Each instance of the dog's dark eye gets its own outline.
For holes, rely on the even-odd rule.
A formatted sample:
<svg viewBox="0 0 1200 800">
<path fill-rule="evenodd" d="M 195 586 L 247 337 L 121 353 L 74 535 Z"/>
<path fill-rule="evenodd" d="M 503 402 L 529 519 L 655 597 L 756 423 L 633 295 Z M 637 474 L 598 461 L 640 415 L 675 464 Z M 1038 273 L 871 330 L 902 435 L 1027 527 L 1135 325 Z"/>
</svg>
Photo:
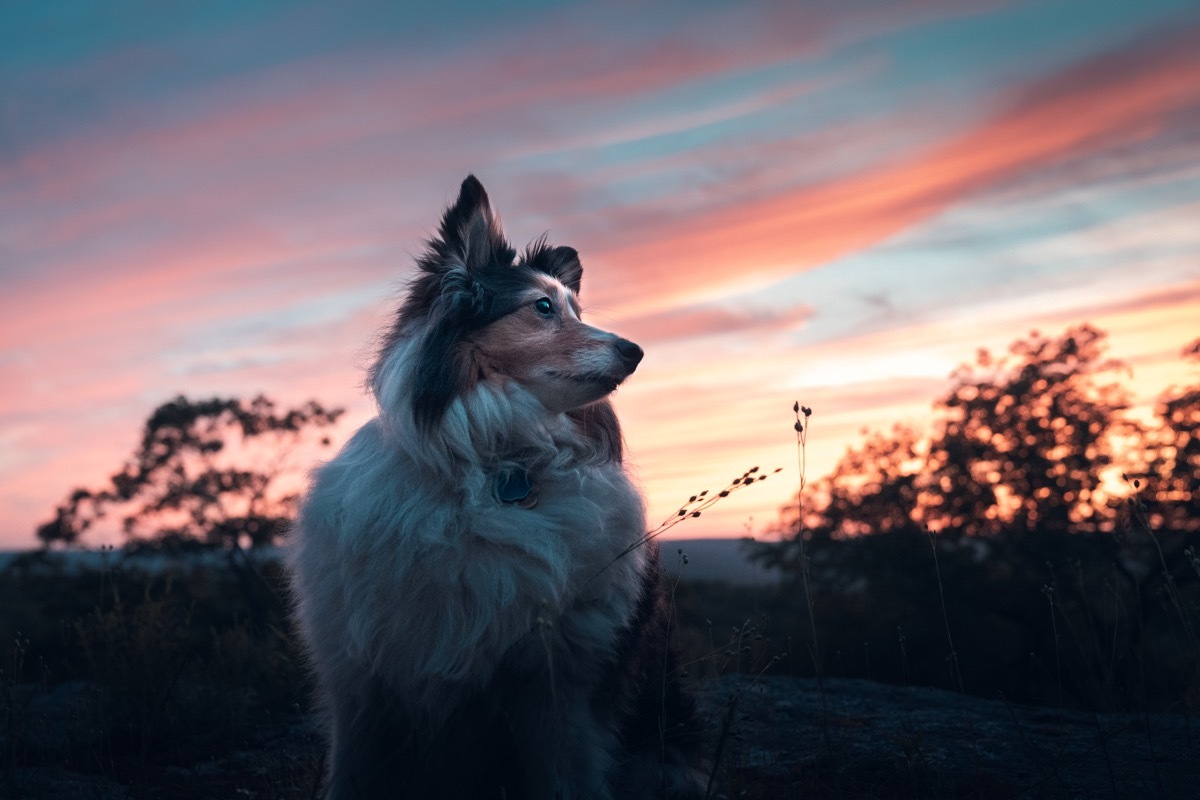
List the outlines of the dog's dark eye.
<svg viewBox="0 0 1200 800">
<path fill-rule="evenodd" d="M 554 307 L 550 299 L 544 297 L 534 301 L 534 307 L 537 312 L 538 313 L 544 316 L 551 316 L 554 312 Z"/>
</svg>

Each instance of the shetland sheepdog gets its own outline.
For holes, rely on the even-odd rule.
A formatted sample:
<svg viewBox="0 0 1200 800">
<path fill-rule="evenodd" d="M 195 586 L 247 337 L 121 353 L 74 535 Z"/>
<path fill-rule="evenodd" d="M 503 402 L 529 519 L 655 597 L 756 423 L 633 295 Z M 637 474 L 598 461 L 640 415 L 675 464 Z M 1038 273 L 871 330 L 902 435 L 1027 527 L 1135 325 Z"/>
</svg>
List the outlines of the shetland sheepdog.
<svg viewBox="0 0 1200 800">
<path fill-rule="evenodd" d="M 639 345 L 580 321 L 581 262 L 575 250 L 537 239 L 520 255 L 506 239 L 480 181 L 469 175 L 424 254 L 393 324 L 385 334 L 368 380 L 379 410 L 330 462 L 315 471 L 291 539 L 289 559 L 297 626 L 305 643 L 328 725 L 326 797 L 601 800 L 703 797 L 705 789 L 700 729 L 669 646 L 670 619 L 654 545 L 642 542 L 646 529 L 642 498 L 622 465 L 624 439 L 608 396 L 635 370 L 644 355 Z"/>
</svg>

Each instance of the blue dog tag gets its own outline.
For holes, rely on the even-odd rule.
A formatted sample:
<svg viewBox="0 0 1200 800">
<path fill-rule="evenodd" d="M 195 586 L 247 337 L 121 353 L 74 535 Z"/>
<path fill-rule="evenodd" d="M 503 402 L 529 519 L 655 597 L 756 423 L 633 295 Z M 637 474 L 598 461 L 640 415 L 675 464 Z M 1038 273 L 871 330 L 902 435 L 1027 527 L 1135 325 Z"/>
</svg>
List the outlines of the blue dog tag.
<svg viewBox="0 0 1200 800">
<path fill-rule="evenodd" d="M 525 470 L 518 469 L 511 472 L 504 472 L 497 476 L 495 483 L 496 494 L 499 500 L 506 503 L 519 503 L 526 500 L 533 491 L 533 485 L 530 476 Z"/>
</svg>

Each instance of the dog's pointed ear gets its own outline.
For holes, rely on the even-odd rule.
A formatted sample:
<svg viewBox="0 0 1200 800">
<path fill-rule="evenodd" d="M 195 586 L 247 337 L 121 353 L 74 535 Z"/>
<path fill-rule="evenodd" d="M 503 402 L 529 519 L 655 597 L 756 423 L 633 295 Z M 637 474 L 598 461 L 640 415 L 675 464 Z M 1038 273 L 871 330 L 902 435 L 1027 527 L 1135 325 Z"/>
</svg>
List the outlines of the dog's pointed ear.
<svg viewBox="0 0 1200 800">
<path fill-rule="evenodd" d="M 458 259 L 468 271 L 473 272 L 494 264 L 511 263 L 515 253 L 505 238 L 498 217 L 493 210 L 484 187 L 474 175 L 468 175 L 461 185 L 458 199 L 446 212 L 440 226 L 440 242 L 433 243 L 442 255 Z"/>
<path fill-rule="evenodd" d="M 581 262 L 575 249 L 567 246 L 552 247 L 546 244 L 544 236 L 531 245 L 526 255 L 526 262 L 530 267 L 556 278 L 576 294 L 580 294 L 583 269 Z"/>
</svg>

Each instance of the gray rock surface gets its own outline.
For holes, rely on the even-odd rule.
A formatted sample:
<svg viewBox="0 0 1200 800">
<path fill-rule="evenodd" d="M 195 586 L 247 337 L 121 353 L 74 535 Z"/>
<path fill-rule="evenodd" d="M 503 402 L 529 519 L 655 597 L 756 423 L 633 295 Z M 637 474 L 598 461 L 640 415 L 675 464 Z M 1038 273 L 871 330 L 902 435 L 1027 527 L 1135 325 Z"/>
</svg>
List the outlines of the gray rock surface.
<svg viewBox="0 0 1200 800">
<path fill-rule="evenodd" d="M 714 750 L 724 740 L 715 784 L 725 796 L 821 798 L 897 797 L 1030 798 L 1200 798 L 1200 720 L 1184 714 L 1117 715 L 1018 706 L 934 689 L 889 686 L 862 680 L 817 681 L 783 677 L 754 680 L 730 675 L 697 688 L 702 705 L 714 720 Z"/>
<path fill-rule="evenodd" d="M 729 676 L 694 687 L 702 711 L 709 719 L 714 763 L 712 798 L 977 798 L 1089 798 L 1200 798 L 1200 721 L 1184 714 L 1105 715 L 1018 706 L 927 688 L 889 686 L 861 680 L 816 681 L 798 678 Z M 67 684 L 29 698 L 27 734 L 17 741 L 0 729 L 0 794 L 1 798 L 118 800 L 140 798 L 310 798 L 320 769 L 320 744 L 311 719 L 299 713 L 249 722 L 238 741 L 214 742 L 201 734 L 166 760 L 104 762 L 105 746 L 90 722 L 92 690 L 85 684 Z"/>
</svg>

